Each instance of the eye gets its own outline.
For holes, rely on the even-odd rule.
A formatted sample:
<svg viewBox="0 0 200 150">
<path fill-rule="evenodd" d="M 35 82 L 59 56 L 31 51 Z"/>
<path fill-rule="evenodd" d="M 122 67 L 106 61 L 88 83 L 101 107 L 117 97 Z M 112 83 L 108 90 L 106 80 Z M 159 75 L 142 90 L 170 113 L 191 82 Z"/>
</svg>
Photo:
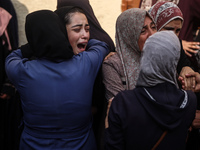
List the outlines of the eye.
<svg viewBox="0 0 200 150">
<path fill-rule="evenodd" d="M 74 28 L 73 31 L 78 32 L 80 32 L 80 28 Z"/>
<path fill-rule="evenodd" d="M 156 30 L 156 25 L 154 23 L 151 27 L 151 29 Z"/>
<path fill-rule="evenodd" d="M 178 29 L 174 32 L 176 32 L 177 35 L 180 31 L 180 29 Z"/>
<path fill-rule="evenodd" d="M 86 32 L 89 32 L 90 31 L 90 27 L 88 26 L 85 27 Z"/>
<path fill-rule="evenodd" d="M 142 34 L 142 35 L 146 33 L 146 29 L 144 28 L 143 28 L 140 34 Z"/>
</svg>

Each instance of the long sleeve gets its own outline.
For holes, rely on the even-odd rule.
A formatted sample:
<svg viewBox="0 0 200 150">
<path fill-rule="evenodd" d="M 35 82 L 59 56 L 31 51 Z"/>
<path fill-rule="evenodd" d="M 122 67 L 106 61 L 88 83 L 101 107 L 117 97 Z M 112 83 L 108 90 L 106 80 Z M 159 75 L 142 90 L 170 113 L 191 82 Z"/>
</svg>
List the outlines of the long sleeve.
<svg viewBox="0 0 200 150">
<path fill-rule="evenodd" d="M 105 86 L 106 90 L 106 99 L 108 100 L 113 97 L 115 96 L 121 91 L 125 90 L 124 86 L 125 84 L 126 83 L 122 81 L 124 77 L 123 68 L 122 64 L 121 63 L 120 59 L 117 54 L 116 54 L 112 56 L 105 61 L 104 62 L 102 66 L 103 78 L 103 82 Z"/>
<path fill-rule="evenodd" d="M 122 118 L 126 113 L 125 113 L 123 105 L 123 98 L 119 93 L 113 100 L 112 104 L 111 105 L 108 118 L 109 122 L 109 127 L 106 129 L 105 134 L 105 150 L 124 150 L 125 148 L 125 143 L 124 130 L 122 126 L 123 123 L 121 122 L 124 122 Z"/>
<path fill-rule="evenodd" d="M 19 81 L 20 77 L 20 66 L 23 65 L 23 61 L 25 61 L 28 59 L 23 59 L 22 54 L 20 49 L 13 51 L 12 53 L 7 56 L 5 63 L 5 67 L 7 75 L 9 79 L 14 85 L 16 88 L 17 84 L 15 84 Z"/>
</svg>

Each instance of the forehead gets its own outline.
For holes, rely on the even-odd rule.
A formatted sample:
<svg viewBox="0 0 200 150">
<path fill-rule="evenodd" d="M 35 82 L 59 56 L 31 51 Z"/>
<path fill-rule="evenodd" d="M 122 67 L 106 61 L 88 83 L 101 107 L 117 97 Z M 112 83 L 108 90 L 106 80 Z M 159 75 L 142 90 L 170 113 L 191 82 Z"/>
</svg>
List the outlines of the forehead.
<svg viewBox="0 0 200 150">
<path fill-rule="evenodd" d="M 79 12 L 74 12 L 76 13 L 72 13 L 70 19 L 70 24 L 83 23 L 83 22 L 88 23 L 88 21 L 85 15 L 84 14 Z"/>
<path fill-rule="evenodd" d="M 182 20 L 180 19 L 176 19 L 169 22 L 169 23 L 164 26 L 166 27 L 180 27 L 181 29 L 182 25 Z"/>
<path fill-rule="evenodd" d="M 144 26 L 149 24 L 152 23 L 152 19 L 147 15 L 146 14 L 144 21 Z"/>
<path fill-rule="evenodd" d="M 146 26 L 148 26 L 152 24 L 153 23 L 154 24 L 153 20 L 147 15 L 146 16 L 144 20 L 144 23 L 143 28 Z"/>
</svg>

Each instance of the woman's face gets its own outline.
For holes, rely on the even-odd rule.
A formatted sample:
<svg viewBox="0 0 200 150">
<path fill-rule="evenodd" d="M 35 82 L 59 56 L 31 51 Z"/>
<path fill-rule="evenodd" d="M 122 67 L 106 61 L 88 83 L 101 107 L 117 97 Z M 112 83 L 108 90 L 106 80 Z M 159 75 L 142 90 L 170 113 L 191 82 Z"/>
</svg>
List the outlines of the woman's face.
<svg viewBox="0 0 200 150">
<path fill-rule="evenodd" d="M 160 30 L 162 31 L 166 30 L 170 31 L 174 31 L 174 32 L 178 37 L 180 32 L 180 31 L 182 27 L 182 20 L 180 19 L 176 19 L 171 21 Z"/>
<path fill-rule="evenodd" d="M 88 21 L 85 15 L 81 13 L 77 12 L 73 14 L 72 15 L 70 19 L 70 24 L 66 25 L 67 32 L 68 34 L 68 38 L 71 46 L 72 46 L 74 54 L 76 55 L 86 50 L 86 47 L 88 43 L 89 37 L 90 39 L 89 26 Z"/>
<path fill-rule="evenodd" d="M 156 26 L 152 20 L 149 16 L 146 16 L 145 18 L 143 27 L 141 32 L 140 35 L 138 42 L 139 49 L 142 51 L 144 44 L 148 37 L 157 32 L 156 27 Z"/>
</svg>

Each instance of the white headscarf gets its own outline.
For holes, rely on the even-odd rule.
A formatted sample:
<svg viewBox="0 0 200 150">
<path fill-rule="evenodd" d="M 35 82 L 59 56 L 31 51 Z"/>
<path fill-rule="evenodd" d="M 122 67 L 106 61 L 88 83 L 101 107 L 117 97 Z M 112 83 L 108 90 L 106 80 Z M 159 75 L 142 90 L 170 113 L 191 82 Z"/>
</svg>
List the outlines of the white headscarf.
<svg viewBox="0 0 200 150">
<path fill-rule="evenodd" d="M 160 83 L 169 82 L 176 85 L 178 88 L 176 76 L 177 74 L 176 69 L 180 55 L 180 43 L 178 38 L 174 33 L 173 31 L 162 31 L 154 34 L 147 39 L 144 46 L 143 51 L 140 67 L 140 71 L 139 76 L 137 83 L 137 86 L 141 86 L 150 87 L 154 86 Z"/>
</svg>

